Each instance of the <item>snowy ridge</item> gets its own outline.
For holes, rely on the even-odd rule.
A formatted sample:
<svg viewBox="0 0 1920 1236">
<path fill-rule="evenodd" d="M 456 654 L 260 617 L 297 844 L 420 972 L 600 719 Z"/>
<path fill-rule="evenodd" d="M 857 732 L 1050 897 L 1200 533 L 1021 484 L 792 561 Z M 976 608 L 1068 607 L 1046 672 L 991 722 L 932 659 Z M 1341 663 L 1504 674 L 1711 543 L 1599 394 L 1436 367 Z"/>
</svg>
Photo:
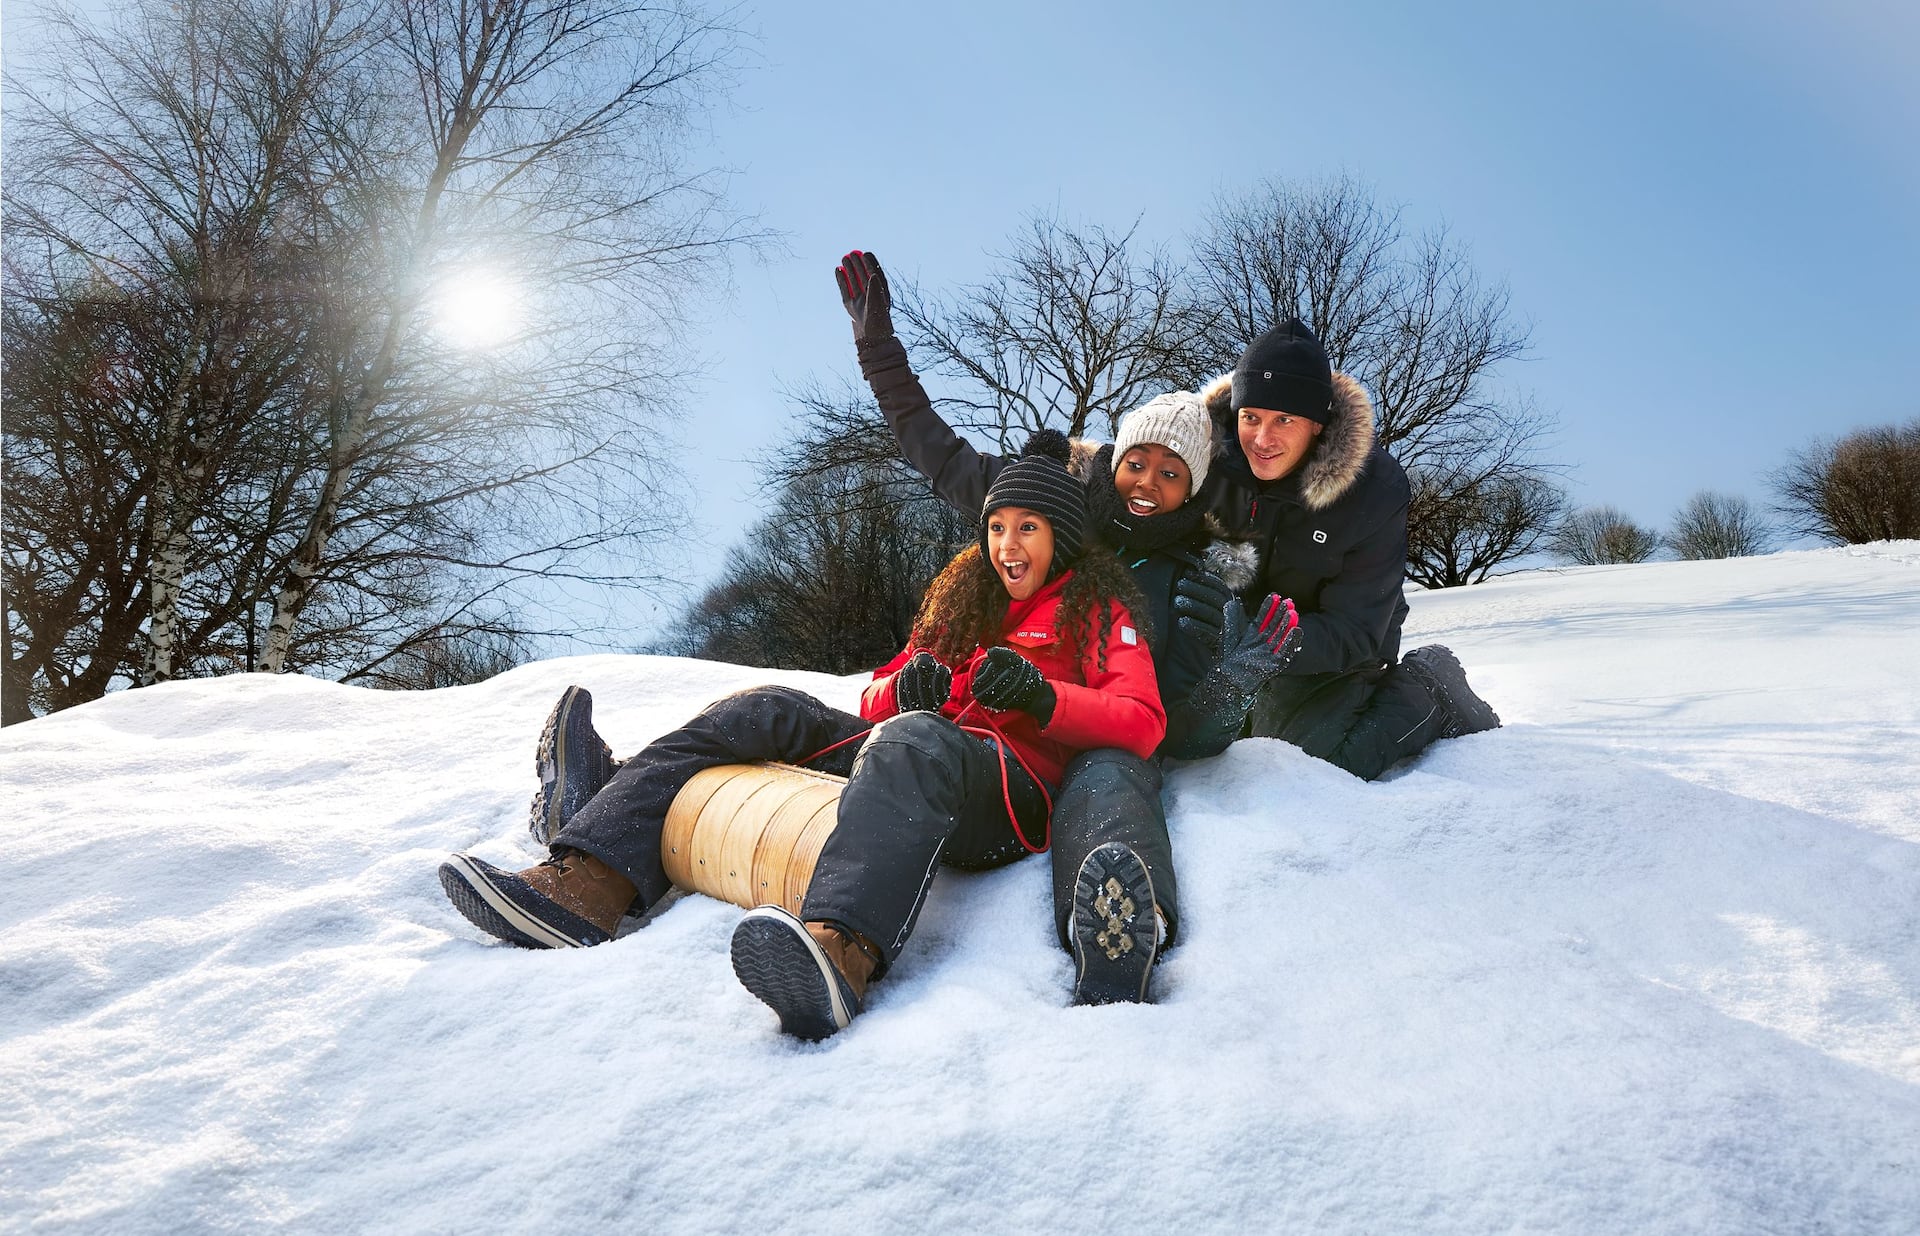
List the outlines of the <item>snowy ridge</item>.
<svg viewBox="0 0 1920 1236">
<path fill-rule="evenodd" d="M 1042 860 L 979 876 L 943 874 L 906 956 L 848 1032 L 818 1047 L 787 1042 L 727 967 L 733 908 L 690 896 L 612 946 L 534 954 L 485 943 L 442 898 L 433 869 L 454 848 L 525 866 L 532 744 L 545 711 L 569 681 L 591 687 L 601 730 L 623 755 L 729 689 L 778 680 L 851 708 L 860 681 L 650 657 L 581 657 L 526 666 L 479 686 L 403 696 L 296 678 L 222 678 L 129 693 L 1 732 L 0 1230 L 797 1230 L 1152 1228 L 1342 1232 L 1912 1232 L 1920 1188 L 1920 542 L 1734 560 L 1538 572 L 1414 598 L 1408 643 L 1448 642 L 1508 727 L 1450 743 L 1372 786 L 1269 740 L 1174 769 L 1167 782 L 1187 926 L 1146 1007 L 1064 1008 L 1070 964 L 1052 941 Z"/>
</svg>

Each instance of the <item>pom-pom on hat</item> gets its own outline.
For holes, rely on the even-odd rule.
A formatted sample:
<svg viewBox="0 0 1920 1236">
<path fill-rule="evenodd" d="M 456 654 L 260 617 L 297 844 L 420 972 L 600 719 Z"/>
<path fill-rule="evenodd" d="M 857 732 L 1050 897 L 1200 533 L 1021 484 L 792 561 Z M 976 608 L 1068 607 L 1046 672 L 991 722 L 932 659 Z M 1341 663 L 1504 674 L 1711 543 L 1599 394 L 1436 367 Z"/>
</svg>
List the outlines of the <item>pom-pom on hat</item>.
<svg viewBox="0 0 1920 1236">
<path fill-rule="evenodd" d="M 1333 390 L 1331 367 L 1326 353 L 1309 329 L 1296 318 L 1291 318 L 1251 342 L 1232 372 L 1232 408 L 1236 413 L 1246 407 L 1277 411 L 1325 425 L 1330 419 Z"/>
<path fill-rule="evenodd" d="M 1112 460 L 1116 473 L 1126 452 L 1138 444 L 1158 444 L 1179 455 L 1192 474 L 1190 494 L 1199 491 L 1207 475 L 1212 454 L 1212 422 L 1203 399 L 1191 392 L 1180 391 L 1160 395 L 1123 416 L 1119 423 Z"/>
<path fill-rule="evenodd" d="M 1085 486 L 1068 472 L 1066 464 L 1071 454 L 1067 438 L 1057 430 L 1043 429 L 1031 436 L 1019 457 L 1002 468 L 989 489 L 982 510 L 980 544 L 983 556 L 988 556 L 985 522 L 994 510 L 1017 506 L 1040 514 L 1050 522 L 1054 543 L 1054 575 L 1081 555 L 1086 514 Z"/>
</svg>

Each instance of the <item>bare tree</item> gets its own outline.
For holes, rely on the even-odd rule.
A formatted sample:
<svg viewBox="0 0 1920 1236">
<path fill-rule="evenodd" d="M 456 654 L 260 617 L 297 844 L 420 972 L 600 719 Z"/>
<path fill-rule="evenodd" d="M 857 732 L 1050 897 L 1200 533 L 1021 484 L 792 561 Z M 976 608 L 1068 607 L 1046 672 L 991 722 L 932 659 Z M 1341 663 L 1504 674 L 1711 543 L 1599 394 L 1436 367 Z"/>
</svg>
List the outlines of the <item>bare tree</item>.
<svg viewBox="0 0 1920 1236">
<path fill-rule="evenodd" d="M 1695 560 L 1727 558 L 1765 553 L 1772 539 L 1772 529 L 1747 499 L 1741 496 L 1704 491 L 1693 496 L 1675 515 L 1664 543 L 1681 560 Z"/>
<path fill-rule="evenodd" d="M 674 483 L 654 470 L 663 400 L 678 388 L 678 300 L 728 246 L 752 237 L 727 214 L 706 175 L 682 167 L 685 127 L 701 94 L 724 77 L 729 32 L 686 11 L 599 3 L 442 5 L 361 0 L 138 0 L 98 28 L 75 14 L 55 15 L 34 75 L 10 84 L 6 254 L 8 423 L 7 720 L 97 696 L 115 682 L 259 666 L 381 678 L 396 656 L 455 632 L 495 632 L 528 580 L 644 587 L 674 510 Z M 431 305 L 455 275 L 480 268 L 527 290 L 527 326 L 503 345 L 463 351 L 436 330 Z M 269 596 L 272 638 L 258 630 Z"/>
<path fill-rule="evenodd" d="M 1427 588 L 1443 588 L 1483 582 L 1499 566 L 1523 557 L 1542 547 L 1565 511 L 1565 490 L 1541 476 L 1524 472 L 1517 475 L 1488 477 L 1473 486 L 1433 485 L 1433 491 L 1422 491 L 1431 481 L 1422 474 L 1415 481 L 1414 500 L 1428 515 L 1410 530 L 1408 575 Z"/>
<path fill-rule="evenodd" d="M 120 389 L 116 359 L 136 343 L 111 305 L 83 299 L 59 312 L 45 312 L 10 279 L 4 307 L 4 435 L 4 585 L 5 661 L 0 670 L 0 722 L 10 724 L 100 695 L 118 675 L 132 674 L 147 598 L 149 546 L 140 518 L 155 483 L 142 442 L 143 425 L 131 410 L 142 392 Z"/>
<path fill-rule="evenodd" d="M 556 298 L 620 315 L 598 319 L 601 343 L 585 352 L 548 352 L 537 381 L 519 388 L 551 415 L 545 428 L 559 435 L 610 394 L 658 382 L 659 339 L 672 339 L 670 290 L 740 234 L 716 215 L 716 198 L 700 177 L 682 171 L 676 147 L 664 140 L 696 90 L 725 63 L 725 30 L 680 9 L 634 7 L 617 0 L 555 0 L 543 6 L 488 0 L 452 7 L 420 0 L 403 5 L 381 48 L 392 58 L 400 90 L 417 109 L 396 124 L 392 159 L 367 159 L 368 128 L 343 108 L 329 173 L 344 189 L 329 198 L 328 238 L 360 237 L 363 269 L 387 272 L 370 312 L 357 315 L 351 378 L 327 388 L 329 464 L 277 596 L 262 669 L 277 672 L 286 662 L 294 627 L 316 594 L 358 461 L 379 427 L 378 416 L 403 390 L 405 360 L 436 273 L 487 248 L 559 284 Z M 575 451 L 569 463 L 601 455 L 611 440 Z M 644 447 L 626 434 L 623 454 L 644 460 Z M 483 569 L 493 564 L 452 556 L 450 566 Z M 564 368 L 567 356 L 586 360 L 578 370 Z"/>
<path fill-rule="evenodd" d="M 1602 505 L 1582 508 L 1569 515 L 1557 526 L 1547 542 L 1547 549 L 1564 561 L 1580 565 L 1633 563 L 1645 561 L 1659 548 L 1662 539 L 1658 533 L 1638 525 L 1616 507 Z"/>
<path fill-rule="evenodd" d="M 136 4 L 104 35 L 72 11 L 51 12 L 43 55 L 57 68 L 46 82 L 9 81 L 24 109 L 24 193 L 18 177 L 8 185 L 13 224 L 64 259 L 65 266 L 116 288 L 173 323 L 158 354 L 156 426 L 146 524 L 152 548 L 148 561 L 149 650 L 142 680 L 160 681 L 174 674 L 180 597 L 191 549 L 189 537 L 220 442 L 232 436 L 235 401 L 225 388 L 244 364 L 236 352 L 263 327 L 259 296 L 271 219 L 288 194 L 290 167 L 301 159 L 303 116 L 361 43 L 342 5 L 316 0 L 304 6 L 198 0 L 184 5 Z"/>
<path fill-rule="evenodd" d="M 1881 540 L 1920 538 L 1920 418 L 1901 426 L 1861 429 L 1835 441 L 1818 441 L 1797 452 L 1771 478 L 1778 493 L 1776 508 L 1789 522 L 1789 531 L 1837 544 L 1857 544 Z"/>
<path fill-rule="evenodd" d="M 1529 330 L 1513 320 L 1506 287 L 1481 280 L 1465 250 L 1441 229 L 1410 238 L 1402 231 L 1400 207 L 1384 205 L 1363 184 L 1344 178 L 1317 185 L 1266 183 L 1245 194 L 1219 198 L 1194 245 L 1193 303 L 1209 317 L 1203 352 L 1215 373 L 1230 367 L 1247 342 L 1288 317 L 1300 317 L 1322 342 L 1335 368 L 1354 374 L 1373 394 L 1379 443 L 1392 451 L 1414 482 L 1416 499 L 1408 517 L 1411 541 L 1430 548 L 1459 541 L 1461 518 L 1477 512 L 1493 519 L 1539 509 L 1538 502 L 1487 502 L 1489 495 L 1543 494 L 1551 473 L 1538 454 L 1552 421 L 1529 400 L 1500 393 L 1492 385 L 1499 367 L 1525 354 Z M 1483 554 L 1506 542 L 1517 557 L 1534 538 L 1489 530 L 1479 540 Z"/>
<path fill-rule="evenodd" d="M 719 581 L 705 591 L 662 647 L 677 653 L 762 666 L 848 673 L 880 665 L 906 643 L 926 585 L 977 532 L 898 459 L 890 433 L 870 401 L 850 395 L 835 397 L 814 389 L 801 394 L 803 417 L 795 442 L 768 457 L 763 467 L 764 488 L 777 496 L 774 511 L 730 551 Z"/>
<path fill-rule="evenodd" d="M 903 283 L 898 303 L 913 354 L 952 382 L 941 405 L 954 425 L 990 434 L 1004 453 L 1036 429 L 1051 426 L 1074 438 L 1095 431 L 1111 436 L 1122 414 L 1158 393 L 1196 385 L 1202 373 L 1194 360 L 1204 321 L 1179 302 L 1179 267 L 1162 252 L 1137 252 L 1132 229 L 1116 234 L 1096 225 L 1078 226 L 1037 214 L 999 257 L 999 269 L 988 281 L 947 300 Z"/>
</svg>

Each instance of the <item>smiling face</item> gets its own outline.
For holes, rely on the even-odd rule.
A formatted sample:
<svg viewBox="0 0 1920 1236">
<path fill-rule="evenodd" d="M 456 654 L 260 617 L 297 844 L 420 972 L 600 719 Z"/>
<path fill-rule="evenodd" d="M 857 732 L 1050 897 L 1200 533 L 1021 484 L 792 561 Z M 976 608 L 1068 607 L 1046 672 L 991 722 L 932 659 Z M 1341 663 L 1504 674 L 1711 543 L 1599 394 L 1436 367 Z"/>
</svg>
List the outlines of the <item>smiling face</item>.
<svg viewBox="0 0 1920 1236">
<path fill-rule="evenodd" d="M 1053 561 L 1054 545 L 1052 526 L 1046 517 L 1034 511 L 1012 506 L 990 511 L 985 522 L 987 559 L 1014 600 L 1025 600 L 1036 594 L 1046 582 Z"/>
<path fill-rule="evenodd" d="M 1191 474 L 1183 458 L 1161 444 L 1142 443 L 1132 447 L 1116 462 L 1115 487 L 1130 514 L 1143 517 L 1171 512 L 1182 505 L 1191 492 Z"/>
<path fill-rule="evenodd" d="M 1316 422 L 1275 410 L 1244 408 L 1238 413 L 1238 439 L 1254 476 L 1261 481 L 1274 481 L 1289 475 L 1303 463 L 1315 437 L 1321 433 L 1323 426 Z"/>
</svg>

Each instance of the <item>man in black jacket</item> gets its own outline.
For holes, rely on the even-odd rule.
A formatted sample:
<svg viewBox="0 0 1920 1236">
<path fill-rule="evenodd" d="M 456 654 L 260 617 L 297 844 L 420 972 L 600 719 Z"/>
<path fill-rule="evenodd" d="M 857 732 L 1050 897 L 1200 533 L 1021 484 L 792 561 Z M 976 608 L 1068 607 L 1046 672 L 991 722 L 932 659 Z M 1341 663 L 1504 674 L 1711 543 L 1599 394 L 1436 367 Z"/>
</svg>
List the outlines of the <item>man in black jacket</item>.
<svg viewBox="0 0 1920 1236">
<path fill-rule="evenodd" d="M 1185 707 L 1194 716 L 1166 751 L 1186 759 L 1215 754 L 1239 736 L 1279 737 L 1368 780 L 1437 739 L 1495 728 L 1499 718 L 1472 690 L 1451 651 L 1435 644 L 1399 657 L 1401 631 L 1408 609 L 1403 593 L 1410 486 L 1401 465 L 1375 441 L 1371 403 L 1357 380 L 1333 370 L 1317 339 L 1299 320 L 1289 320 L 1252 342 L 1234 369 L 1203 392 L 1216 426 L 1216 456 L 1201 500 L 1225 532 L 1208 557 L 1250 612 L 1279 599 L 1293 629 L 1285 657 L 1267 655 L 1275 639 L 1270 623 L 1248 634 L 1194 690 Z"/>
</svg>

